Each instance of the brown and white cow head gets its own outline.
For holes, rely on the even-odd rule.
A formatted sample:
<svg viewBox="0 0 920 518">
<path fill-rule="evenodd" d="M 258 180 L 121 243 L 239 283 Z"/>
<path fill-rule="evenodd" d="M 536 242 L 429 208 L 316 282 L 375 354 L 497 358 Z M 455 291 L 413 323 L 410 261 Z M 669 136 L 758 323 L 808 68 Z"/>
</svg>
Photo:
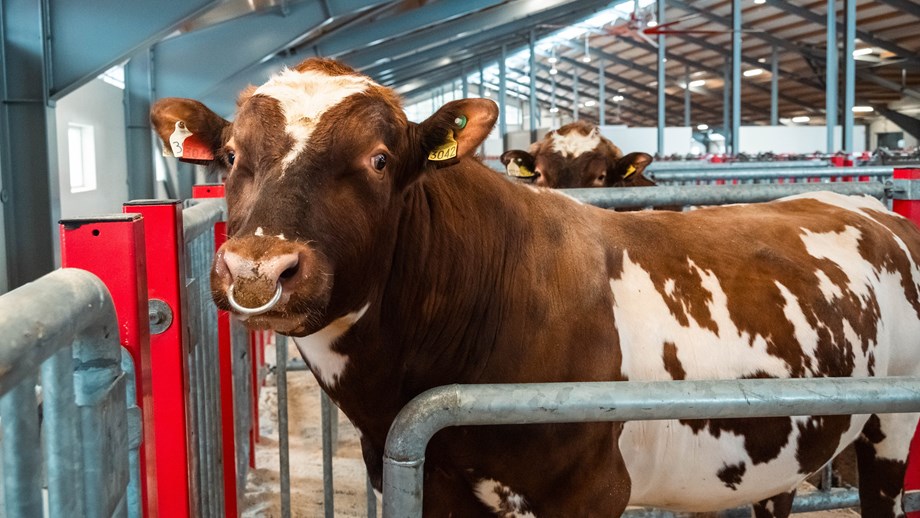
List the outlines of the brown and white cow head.
<svg viewBox="0 0 920 518">
<path fill-rule="evenodd" d="M 318 331 L 339 317 L 362 309 L 374 290 L 382 289 L 374 275 L 388 266 L 379 262 L 393 248 L 403 190 L 427 171 L 457 162 L 473 152 L 493 127 L 498 111 L 493 101 L 478 99 L 451 101 L 420 125 L 408 122 L 395 93 L 347 67 L 331 60 L 309 59 L 294 69 L 283 71 L 258 88 L 247 90 L 239 101 L 235 121 L 229 123 L 195 100 L 169 98 L 158 101 L 152 109 L 152 122 L 167 147 L 179 124 L 209 146 L 215 160 L 227 169 L 228 241 L 218 252 L 212 272 L 212 290 L 217 306 L 244 315 L 252 327 L 269 327 L 283 333 L 301 336 Z"/>
<path fill-rule="evenodd" d="M 551 188 L 571 188 L 655 185 L 650 181 L 642 173 L 653 158 L 645 153 L 631 153 L 624 156 L 621 150 L 608 139 L 602 136 L 597 126 L 583 121 L 577 121 L 550 132 L 541 140 L 531 145 L 530 151 L 510 150 L 501 155 L 501 160 L 510 176 Z"/>
</svg>

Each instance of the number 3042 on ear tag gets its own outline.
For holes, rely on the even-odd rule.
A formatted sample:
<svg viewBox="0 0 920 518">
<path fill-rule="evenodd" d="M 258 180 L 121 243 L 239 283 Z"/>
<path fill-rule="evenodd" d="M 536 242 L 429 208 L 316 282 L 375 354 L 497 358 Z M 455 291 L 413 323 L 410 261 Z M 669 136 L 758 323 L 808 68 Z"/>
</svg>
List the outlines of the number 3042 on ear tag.
<svg viewBox="0 0 920 518">
<path fill-rule="evenodd" d="M 433 150 L 429 153 L 428 160 L 435 161 L 442 161 L 451 159 L 457 157 L 457 152 L 458 144 L 453 137 L 453 132 L 449 130 L 445 142 Z"/>
</svg>

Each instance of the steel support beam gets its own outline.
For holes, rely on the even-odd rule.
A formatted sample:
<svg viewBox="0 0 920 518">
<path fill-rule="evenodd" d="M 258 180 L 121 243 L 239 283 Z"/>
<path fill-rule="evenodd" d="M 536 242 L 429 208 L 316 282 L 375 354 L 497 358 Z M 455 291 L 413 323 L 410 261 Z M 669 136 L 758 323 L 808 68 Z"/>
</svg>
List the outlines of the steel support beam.
<svg viewBox="0 0 920 518">
<path fill-rule="evenodd" d="M 441 48 L 448 54 L 461 48 L 468 48 L 468 45 L 460 44 L 458 40 L 466 39 L 464 35 L 480 35 L 490 33 L 493 29 L 505 33 L 530 29 L 547 17 L 556 17 L 572 10 L 572 6 L 568 0 L 518 0 L 489 10 L 462 17 L 457 20 L 416 31 L 409 36 L 365 48 L 342 56 L 343 60 L 351 65 L 362 69 L 396 60 L 435 47 Z M 598 7 L 608 4 L 608 1 L 592 0 L 590 3 Z"/>
<path fill-rule="evenodd" d="M 573 115 L 573 120 L 578 121 L 579 119 L 579 76 L 577 72 L 573 70 L 572 76 L 573 84 L 573 96 L 574 96 L 572 109 Z"/>
<path fill-rule="evenodd" d="M 140 50 L 151 45 L 173 32 L 182 24 L 218 4 L 221 0 L 145 0 L 126 2 L 122 0 L 94 0 L 90 6 L 84 2 L 65 0 L 46 0 L 48 10 L 46 14 L 49 26 L 50 60 L 53 77 L 49 78 L 49 86 L 52 99 L 58 99 Z M 213 60 L 219 53 L 207 57 Z"/>
<path fill-rule="evenodd" d="M 732 0 L 732 110 L 731 114 L 732 116 L 731 137 L 730 141 L 732 154 L 737 155 L 740 153 L 741 89 L 741 62 L 742 56 L 741 23 L 742 15 L 741 0 Z"/>
<path fill-rule="evenodd" d="M 502 151 L 507 150 L 507 144 L 506 140 L 507 134 L 507 95 L 506 72 L 507 49 L 504 45 L 501 48 L 501 56 L 499 62 L 499 126 L 499 134 L 502 141 Z"/>
<path fill-rule="evenodd" d="M 844 22 L 844 91 L 842 149 L 847 153 L 853 153 L 853 143 L 854 116 L 852 110 L 855 103 L 855 61 L 853 55 L 855 48 L 856 4 L 856 0 L 844 0 L 845 9 Z"/>
<path fill-rule="evenodd" d="M 530 119 L 530 125 L 531 141 L 534 142 L 537 140 L 537 117 L 536 78 L 536 41 L 535 30 L 531 29 L 529 36 L 529 61 L 530 97 L 529 101 Z"/>
<path fill-rule="evenodd" d="M 834 139 L 838 112 L 838 61 L 839 63 L 836 29 L 836 0 L 827 0 L 826 43 L 826 76 L 825 80 L 826 88 L 826 153 L 832 153 L 836 151 Z"/>
<path fill-rule="evenodd" d="M 3 98 L 0 104 L 0 170 L 2 174 L 2 189 L 0 199 L 2 204 L 5 239 L 0 252 L 7 259 L 0 268 L 5 273 L 0 280 L 0 292 L 16 288 L 51 271 L 55 265 L 54 250 L 55 234 L 53 225 L 59 217 L 59 191 L 54 111 L 49 106 L 50 61 L 48 54 L 50 48 L 45 15 L 42 10 L 42 3 L 28 0 L 1 0 L 0 29 L 2 33 L 2 70 Z"/>
<path fill-rule="evenodd" d="M 691 96 L 692 94 L 689 86 L 690 80 L 690 67 L 685 65 L 684 84 L 684 127 L 691 127 Z"/>
<path fill-rule="evenodd" d="M 599 56 L 598 61 L 598 122 L 599 125 L 606 125 L 606 120 L 605 112 L 606 104 L 606 94 L 605 59 Z"/>
<path fill-rule="evenodd" d="M 878 47 L 896 54 L 908 63 L 916 66 L 920 65 L 920 58 L 915 51 L 903 48 L 891 42 L 881 39 L 870 33 L 859 30 L 855 30 L 855 36 L 867 44 Z M 767 4 L 816 24 L 826 26 L 827 22 L 823 19 L 821 15 L 813 12 L 807 9 L 791 3 L 787 0 L 766 0 Z M 843 23 L 837 22 L 834 27 L 835 30 L 843 32 L 845 28 Z M 831 31 L 830 26 L 826 30 Z"/>
<path fill-rule="evenodd" d="M 725 151 L 728 152 L 730 143 L 731 118 L 731 59 L 727 59 L 725 64 L 723 76 L 723 135 L 725 138 Z"/>
<path fill-rule="evenodd" d="M 896 8 L 900 11 L 911 15 L 917 18 L 920 18 L 920 4 L 918 4 L 914 1 L 910 0 L 878 0 L 881 2 Z"/>
<path fill-rule="evenodd" d="M 134 54 L 125 66 L 125 79 L 124 104 L 125 108 L 128 175 L 128 200 L 149 199 L 155 198 L 155 179 L 153 151 L 153 135 L 150 123 L 150 109 L 153 97 L 153 50 L 145 49 Z"/>
<path fill-rule="evenodd" d="M 265 12 L 248 15 L 165 40 L 156 45 L 157 66 L 156 87 L 158 94 L 163 97 L 178 96 L 197 98 L 205 97 L 212 88 L 238 73 L 250 64 L 263 61 L 288 47 L 306 32 L 328 21 L 324 2 L 313 0 L 289 6 L 289 15 L 283 16 L 278 12 Z M 389 0 L 329 0 L 329 9 L 334 17 L 384 3 Z M 233 59 L 214 59 L 233 48 Z M 240 34 L 247 36 L 241 39 Z"/>
<path fill-rule="evenodd" d="M 771 112 L 770 123 L 773 127 L 779 125 L 778 97 L 778 90 L 779 68 L 778 64 L 779 58 L 777 46 L 773 46 L 771 60 L 771 85 L 770 89 L 771 107 L 770 114 Z"/>
<path fill-rule="evenodd" d="M 665 91 L 666 79 L 666 34 L 659 34 L 657 40 L 658 46 L 657 63 L 657 154 L 660 158 L 664 156 L 666 117 L 666 95 Z M 663 24 L 667 21 L 665 17 L 666 11 L 666 0 L 657 0 L 657 20 L 659 24 Z"/>
</svg>

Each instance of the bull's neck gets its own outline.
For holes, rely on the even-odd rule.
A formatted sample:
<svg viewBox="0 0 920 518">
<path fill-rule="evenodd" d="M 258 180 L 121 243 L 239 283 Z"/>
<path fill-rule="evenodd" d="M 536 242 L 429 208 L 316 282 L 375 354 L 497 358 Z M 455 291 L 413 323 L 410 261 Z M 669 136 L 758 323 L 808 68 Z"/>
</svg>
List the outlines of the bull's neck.
<svg viewBox="0 0 920 518">
<path fill-rule="evenodd" d="M 503 312 L 510 312 L 509 290 L 516 264 L 509 264 L 509 258 L 520 257 L 522 244 L 526 239 L 528 220 L 525 209 L 517 200 L 520 190 L 478 162 L 468 159 L 452 167 L 431 172 L 407 191 L 383 303 L 382 325 L 387 326 L 402 340 L 403 362 L 409 390 L 425 389 L 437 379 L 439 384 L 478 381 L 504 331 Z"/>
</svg>

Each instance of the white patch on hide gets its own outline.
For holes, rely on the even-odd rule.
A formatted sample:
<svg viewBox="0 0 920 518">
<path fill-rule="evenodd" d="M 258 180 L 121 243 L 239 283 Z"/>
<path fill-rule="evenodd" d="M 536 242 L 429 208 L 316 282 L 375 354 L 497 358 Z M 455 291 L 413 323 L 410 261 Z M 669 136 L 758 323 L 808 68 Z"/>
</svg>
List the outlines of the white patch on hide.
<svg viewBox="0 0 920 518">
<path fill-rule="evenodd" d="M 491 479 L 482 479 L 475 486 L 474 491 L 479 500 L 489 507 L 501 518 L 535 518 L 534 514 L 529 511 L 525 512 L 526 500 L 520 495 L 510 490 L 510 488 L 495 480 Z"/>
<path fill-rule="evenodd" d="M 333 350 L 334 343 L 349 330 L 366 312 L 370 304 L 368 303 L 359 310 L 348 314 L 337 319 L 321 330 L 313 334 L 303 337 L 293 337 L 294 341 L 301 353 L 312 369 L 322 380 L 327 387 L 333 388 L 346 369 L 349 357 Z"/>
<path fill-rule="evenodd" d="M 831 302 L 842 297 L 842 292 L 839 286 L 833 283 L 827 275 L 822 270 L 818 269 L 815 274 L 819 281 L 819 288 L 827 301 Z"/>
<path fill-rule="evenodd" d="M 587 135 L 583 135 L 577 131 L 573 131 L 564 136 L 557 133 L 552 135 L 552 149 L 564 156 L 568 156 L 577 157 L 585 153 L 595 150 L 601 142 L 601 138 L 596 127 Z"/>
<path fill-rule="evenodd" d="M 254 235 L 258 237 L 262 237 L 264 236 L 264 232 L 262 227 L 260 226 L 255 230 Z"/>
<path fill-rule="evenodd" d="M 254 95 L 264 95 L 278 100 L 286 118 L 286 130 L 295 142 L 282 161 L 282 176 L 286 169 L 299 155 L 306 146 L 322 115 L 343 101 L 346 97 L 364 92 L 374 83 L 368 78 L 355 75 L 347 75 L 331 76 L 315 70 L 300 72 L 290 69 L 285 69 L 256 90 Z"/>
</svg>

